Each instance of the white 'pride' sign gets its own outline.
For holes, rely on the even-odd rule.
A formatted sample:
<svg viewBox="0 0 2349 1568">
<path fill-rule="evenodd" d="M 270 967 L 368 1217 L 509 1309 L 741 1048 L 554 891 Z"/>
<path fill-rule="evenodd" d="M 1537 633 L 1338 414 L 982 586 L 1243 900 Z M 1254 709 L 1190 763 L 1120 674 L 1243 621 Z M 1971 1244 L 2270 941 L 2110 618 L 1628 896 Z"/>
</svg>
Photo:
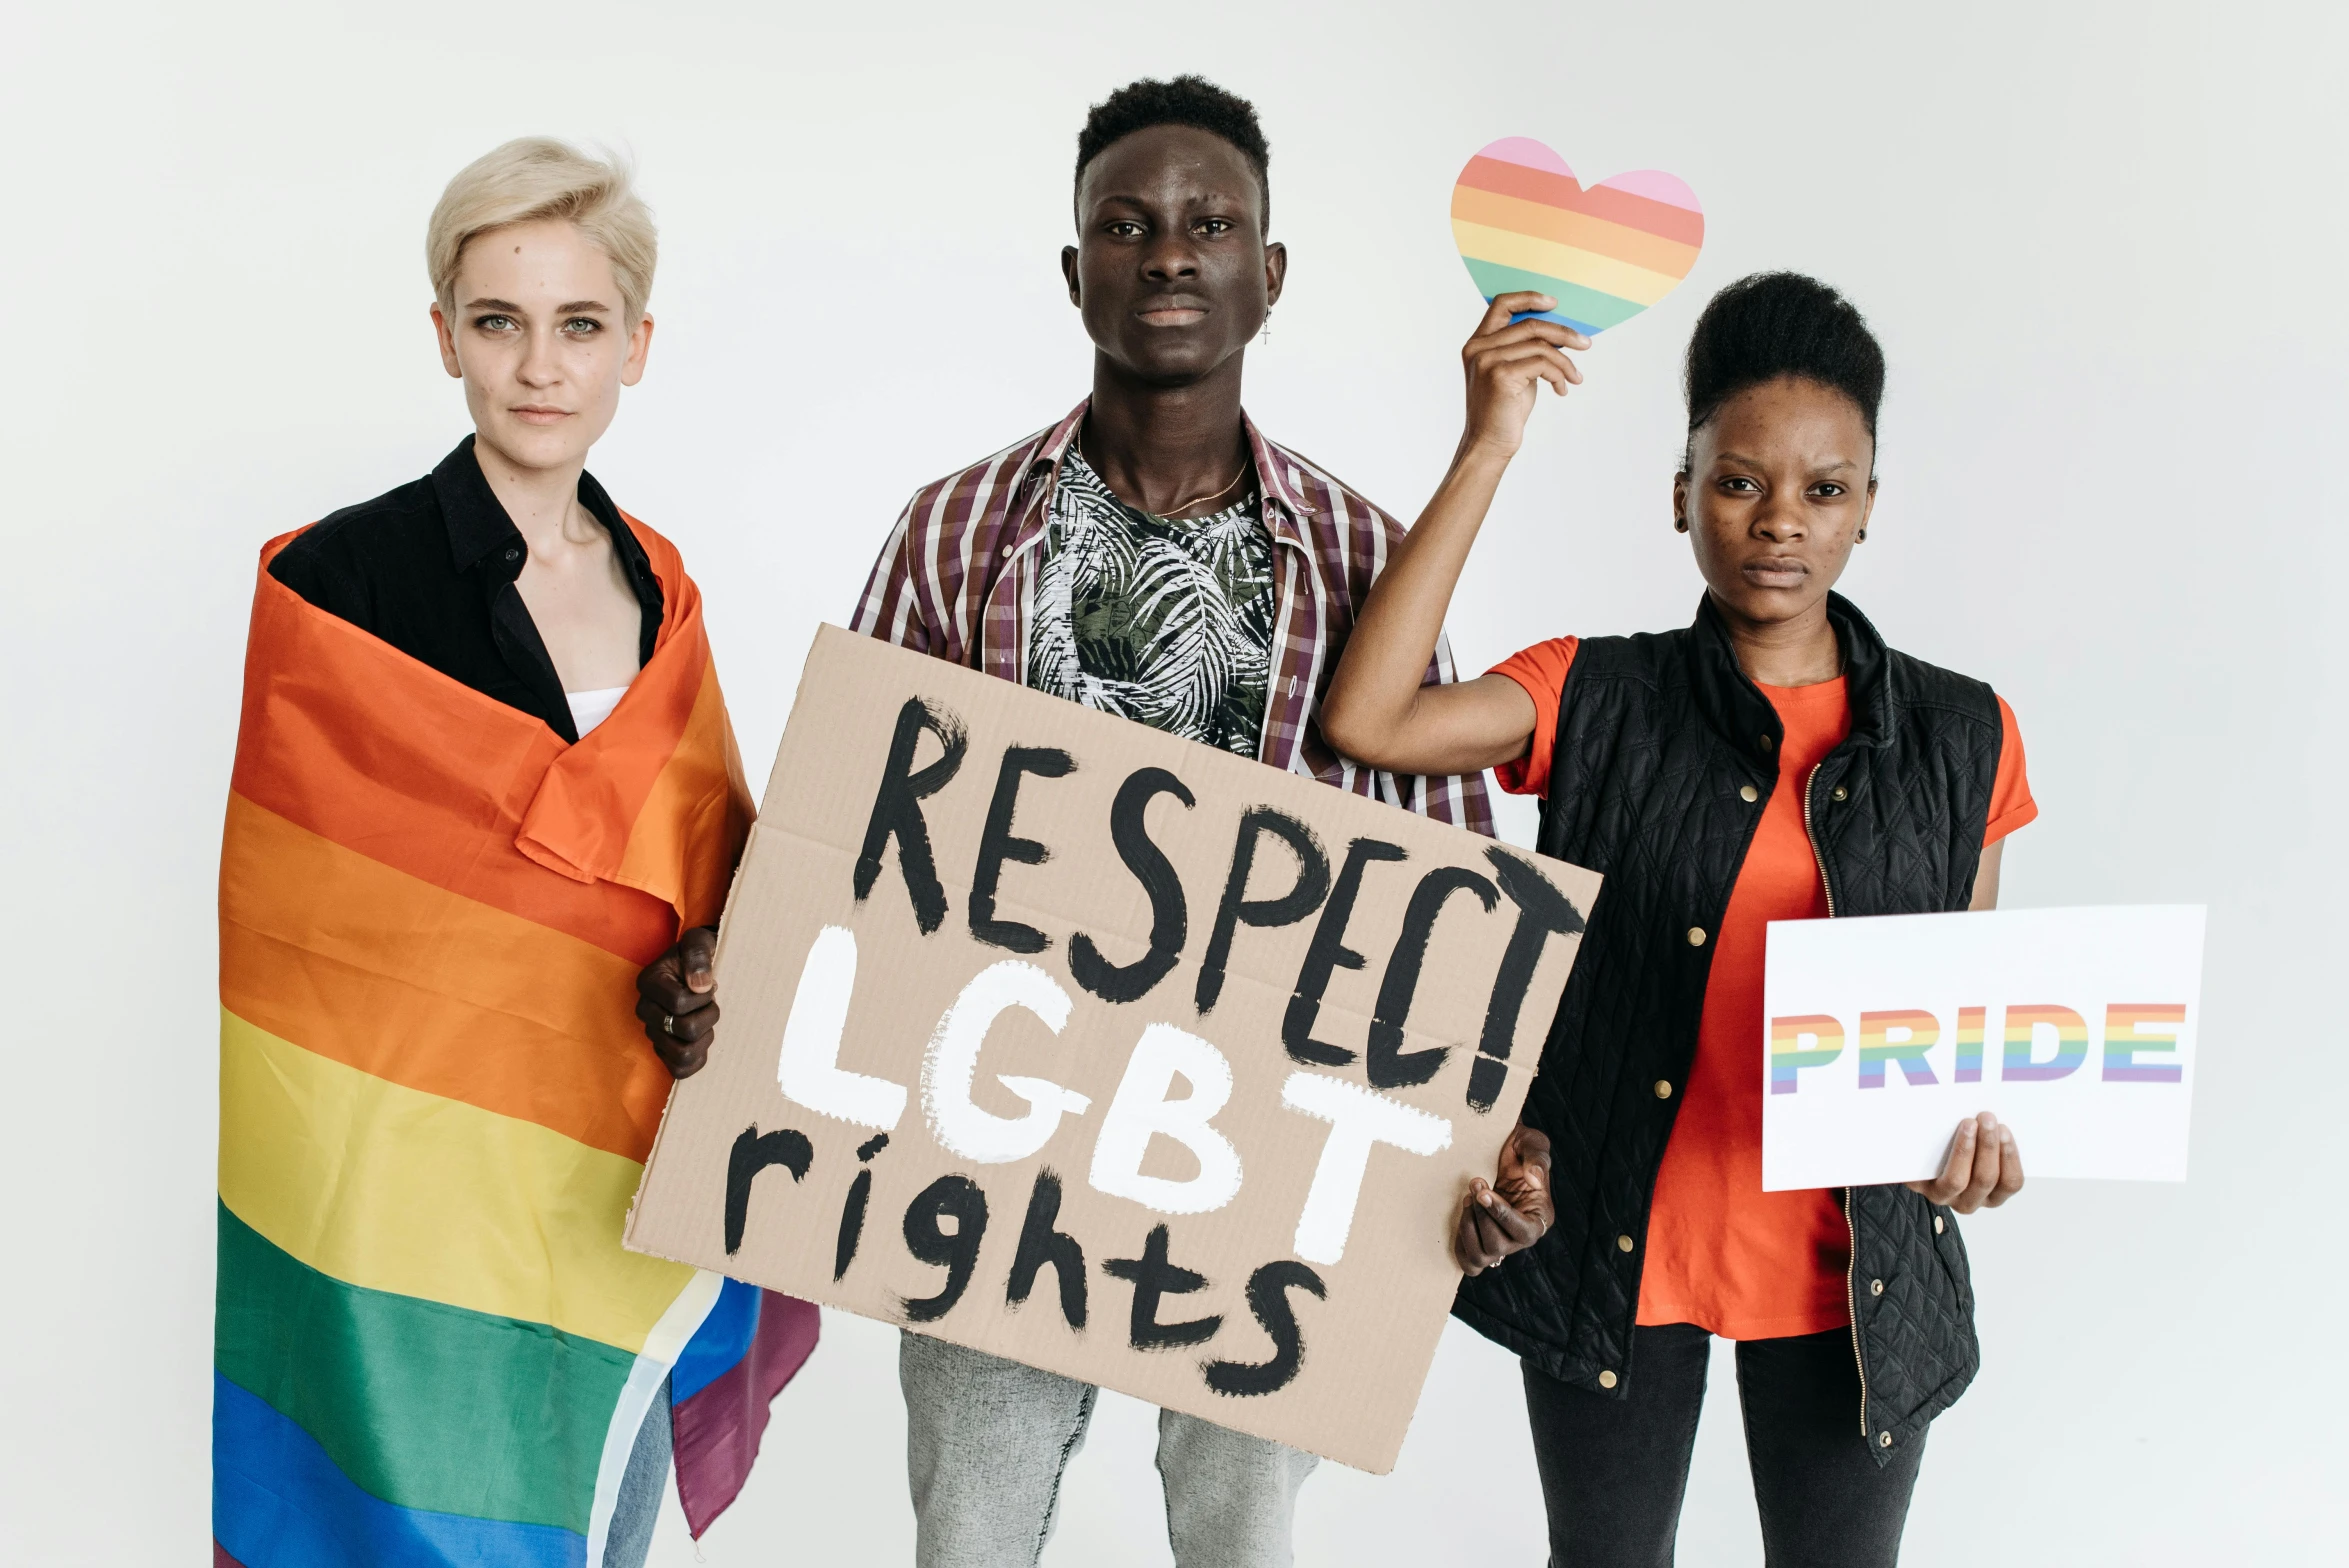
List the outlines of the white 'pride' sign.
<svg viewBox="0 0 2349 1568">
<path fill-rule="evenodd" d="M 2201 905 L 2033 910 L 1773 922 L 1769 925 L 1763 1023 L 1763 1188 L 1770 1191 L 1916 1180 L 1939 1171 L 1958 1121 L 1987 1109 L 2013 1128 L 2030 1175 L 2176 1181 L 2185 1179 L 2205 915 Z"/>
</svg>

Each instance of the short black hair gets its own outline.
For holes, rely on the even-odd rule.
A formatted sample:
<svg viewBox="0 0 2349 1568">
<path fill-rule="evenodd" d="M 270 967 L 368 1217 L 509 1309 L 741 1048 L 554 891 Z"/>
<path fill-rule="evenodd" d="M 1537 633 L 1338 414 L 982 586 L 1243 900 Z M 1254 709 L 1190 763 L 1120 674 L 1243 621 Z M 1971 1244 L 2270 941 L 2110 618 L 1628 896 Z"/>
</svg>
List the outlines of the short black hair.
<svg viewBox="0 0 2349 1568">
<path fill-rule="evenodd" d="M 1252 103 L 1193 73 L 1166 80 L 1146 78 L 1125 85 L 1091 108 L 1079 136 L 1075 178 L 1079 185 L 1086 167 L 1116 141 L 1142 130 L 1169 124 L 1198 128 L 1224 139 L 1245 157 L 1259 181 L 1264 223 L 1269 226 L 1269 148 Z"/>
<path fill-rule="evenodd" d="M 1684 383 L 1690 438 L 1728 399 L 1749 388 L 1785 375 L 1803 377 L 1846 394 L 1859 409 L 1873 444 L 1886 373 L 1883 351 L 1860 312 L 1834 288 L 1802 274 L 1781 271 L 1749 275 L 1722 288 L 1705 307 L 1692 333 L 1685 358 Z"/>
</svg>

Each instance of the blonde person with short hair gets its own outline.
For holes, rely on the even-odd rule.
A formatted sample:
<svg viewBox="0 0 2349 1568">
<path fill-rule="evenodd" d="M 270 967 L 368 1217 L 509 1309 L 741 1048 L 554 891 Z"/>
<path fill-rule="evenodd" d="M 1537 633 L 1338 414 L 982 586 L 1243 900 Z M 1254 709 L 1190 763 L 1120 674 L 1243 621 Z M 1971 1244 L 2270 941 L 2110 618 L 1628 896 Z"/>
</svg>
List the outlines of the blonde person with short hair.
<svg viewBox="0 0 2349 1568">
<path fill-rule="evenodd" d="M 623 169 L 546 138 L 522 138 L 486 154 L 453 179 L 430 217 L 425 253 L 434 296 L 430 311 L 444 370 L 461 381 L 474 428 L 427 478 L 329 516 L 274 557 L 270 573 L 308 601 L 359 625 L 444 674 L 537 717 L 574 742 L 610 712 L 648 653 L 661 616 L 661 591 L 646 557 L 584 461 L 645 369 L 655 326 L 646 309 L 658 249 L 652 217 Z"/>
<path fill-rule="evenodd" d="M 222 868 L 221 1150 L 214 1402 L 214 1561 L 243 1568 L 440 1564 L 640 1568 L 673 1460 L 687 1525 L 697 1536 L 744 1484 L 776 1393 L 814 1346 L 811 1306 L 622 1250 L 620 1230 L 685 1041 L 645 1046 L 632 1015 L 637 970 L 718 912 L 751 815 L 694 586 L 671 543 L 618 509 L 584 464 L 647 363 L 657 235 L 625 167 L 544 138 L 524 138 L 487 153 L 453 178 L 430 217 L 426 249 L 439 361 L 462 385 L 473 429 L 430 474 L 267 544 L 260 560 Z"/>
</svg>

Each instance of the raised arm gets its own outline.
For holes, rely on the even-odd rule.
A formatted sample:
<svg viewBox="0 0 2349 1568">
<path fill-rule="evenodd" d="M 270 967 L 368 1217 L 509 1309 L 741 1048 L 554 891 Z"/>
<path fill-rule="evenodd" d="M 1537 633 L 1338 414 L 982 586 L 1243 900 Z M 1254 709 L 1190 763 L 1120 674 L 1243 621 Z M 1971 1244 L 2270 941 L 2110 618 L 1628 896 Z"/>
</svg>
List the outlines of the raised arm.
<svg viewBox="0 0 2349 1568">
<path fill-rule="evenodd" d="M 1583 335 L 1552 322 L 1530 319 L 1511 325 L 1511 314 L 1555 307 L 1547 295 L 1514 292 L 1495 298 L 1463 352 L 1468 397 L 1465 429 L 1447 475 L 1373 588 L 1351 634 L 1318 716 L 1330 745 L 1356 761 L 1395 772 L 1429 775 L 1470 774 L 1524 756 L 1537 722 L 1533 701 L 1515 681 L 1495 674 L 1449 685 L 1420 685 L 1468 554 L 1520 439 L 1542 381 L 1563 396 L 1582 376 L 1561 349 L 1589 347 Z"/>
</svg>

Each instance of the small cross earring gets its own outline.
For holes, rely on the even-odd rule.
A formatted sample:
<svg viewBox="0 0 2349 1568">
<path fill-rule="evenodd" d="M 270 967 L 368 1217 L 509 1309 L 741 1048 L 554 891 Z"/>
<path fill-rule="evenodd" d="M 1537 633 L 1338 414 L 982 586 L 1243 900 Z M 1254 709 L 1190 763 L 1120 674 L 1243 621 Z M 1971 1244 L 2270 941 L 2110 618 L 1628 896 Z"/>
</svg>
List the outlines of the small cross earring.
<svg viewBox="0 0 2349 1568">
<path fill-rule="evenodd" d="M 1270 336 L 1270 324 L 1272 316 L 1272 309 L 1268 306 L 1267 313 L 1259 334 L 1259 342 L 1269 342 Z"/>
</svg>

